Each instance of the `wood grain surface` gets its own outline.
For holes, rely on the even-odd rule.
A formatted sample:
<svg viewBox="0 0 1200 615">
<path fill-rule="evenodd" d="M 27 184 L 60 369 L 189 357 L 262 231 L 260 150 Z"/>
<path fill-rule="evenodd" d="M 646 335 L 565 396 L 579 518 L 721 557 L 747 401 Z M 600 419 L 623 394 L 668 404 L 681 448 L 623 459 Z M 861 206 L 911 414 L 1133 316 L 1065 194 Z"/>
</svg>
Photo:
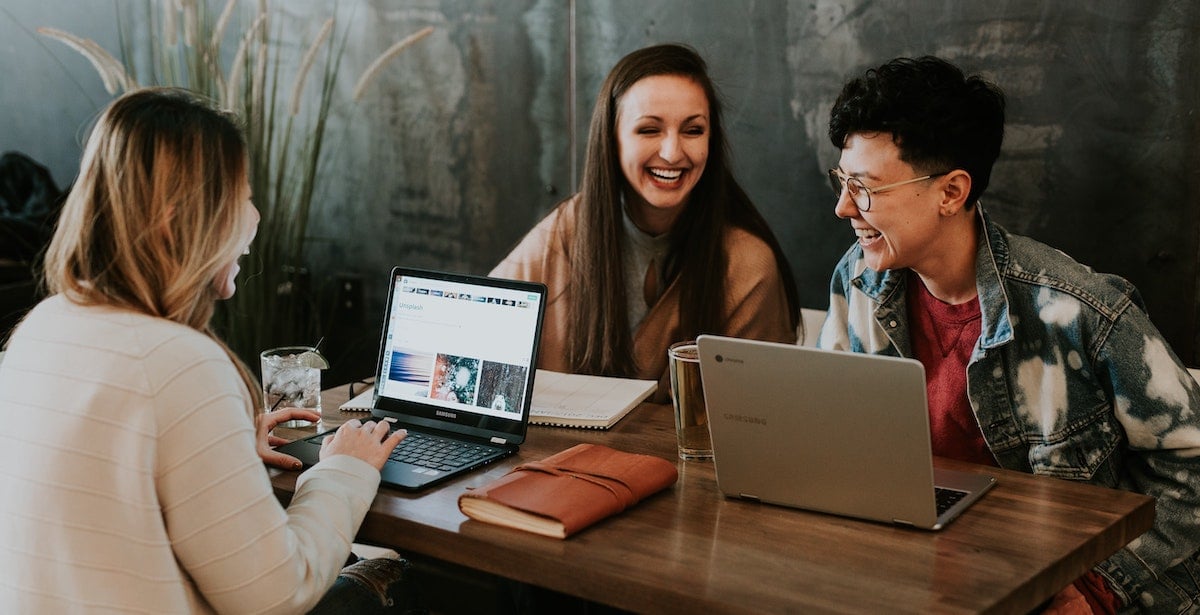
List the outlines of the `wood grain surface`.
<svg viewBox="0 0 1200 615">
<path fill-rule="evenodd" d="M 671 407 L 644 403 L 609 431 L 532 427 L 520 454 L 417 495 L 382 487 L 359 533 L 357 541 L 430 556 L 629 610 L 648 613 L 916 612 L 921 613 L 1026 613 L 1093 566 L 1151 527 L 1154 513 L 1153 500 L 1147 496 L 941 459 L 935 465 L 992 474 L 999 479 L 996 487 L 943 531 L 929 532 L 726 498 L 718 493 L 712 463 L 677 461 Z M 459 494 L 499 477 L 519 463 L 542 458 L 583 441 L 675 460 L 681 477 L 675 486 L 564 541 L 468 520 L 456 507 Z M 298 473 L 272 470 L 272 480 L 281 502 L 289 501 Z M 285 437 L 297 437 L 339 424 L 351 416 L 332 410 L 325 425 L 296 430 L 276 430 Z M 335 409 L 348 394 L 345 386 L 325 392 L 324 406 Z"/>
</svg>

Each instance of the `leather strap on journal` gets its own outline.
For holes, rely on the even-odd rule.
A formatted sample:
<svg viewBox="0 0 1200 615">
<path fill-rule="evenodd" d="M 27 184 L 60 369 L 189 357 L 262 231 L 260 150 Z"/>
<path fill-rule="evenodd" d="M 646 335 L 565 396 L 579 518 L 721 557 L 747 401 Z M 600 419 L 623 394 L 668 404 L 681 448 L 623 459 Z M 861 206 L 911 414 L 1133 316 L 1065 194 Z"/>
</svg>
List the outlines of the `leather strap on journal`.
<svg viewBox="0 0 1200 615">
<path fill-rule="evenodd" d="M 518 466 L 512 471 L 526 470 L 543 472 L 557 476 L 570 476 L 574 478 L 587 481 L 602 487 L 612 494 L 621 505 L 622 510 L 631 506 L 638 501 L 631 486 L 619 478 L 572 468 L 568 466 L 556 466 L 540 461 L 533 461 Z"/>
</svg>

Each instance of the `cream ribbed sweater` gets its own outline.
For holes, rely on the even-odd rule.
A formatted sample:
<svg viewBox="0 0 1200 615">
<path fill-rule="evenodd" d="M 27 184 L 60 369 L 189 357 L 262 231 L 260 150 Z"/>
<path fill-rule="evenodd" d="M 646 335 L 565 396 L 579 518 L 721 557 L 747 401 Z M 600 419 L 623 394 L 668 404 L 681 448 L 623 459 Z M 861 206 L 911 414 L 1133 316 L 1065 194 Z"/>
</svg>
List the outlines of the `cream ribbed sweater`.
<svg viewBox="0 0 1200 615">
<path fill-rule="evenodd" d="M 301 475 L 293 501 L 286 512 L 274 497 L 266 470 L 255 451 L 254 429 L 247 412 L 246 392 L 232 363 L 217 345 L 199 332 L 169 321 L 111 308 L 78 306 L 57 295 L 40 303 L 14 333 L 0 372 L 0 613 L 48 613 L 109 611 L 159 613 L 210 612 L 302 612 L 314 604 L 331 585 L 350 550 L 351 541 L 376 492 L 380 474 L 369 464 L 346 455 L 328 459 Z"/>
</svg>

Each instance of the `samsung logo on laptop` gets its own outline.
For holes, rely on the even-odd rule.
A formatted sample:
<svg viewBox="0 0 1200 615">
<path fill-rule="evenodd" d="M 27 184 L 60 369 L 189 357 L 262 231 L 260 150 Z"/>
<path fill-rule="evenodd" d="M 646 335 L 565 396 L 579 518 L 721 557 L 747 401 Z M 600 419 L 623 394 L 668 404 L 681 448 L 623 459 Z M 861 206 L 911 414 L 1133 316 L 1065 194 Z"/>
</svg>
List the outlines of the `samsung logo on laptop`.
<svg viewBox="0 0 1200 615">
<path fill-rule="evenodd" d="M 766 418 L 757 416 L 745 415 L 729 413 L 725 413 L 724 418 L 729 421 L 756 424 L 766 426 L 767 422 Z"/>
<path fill-rule="evenodd" d="M 454 419 L 457 417 L 457 414 L 452 412 L 441 410 L 436 410 L 435 413 L 437 416 L 445 418 Z"/>
</svg>

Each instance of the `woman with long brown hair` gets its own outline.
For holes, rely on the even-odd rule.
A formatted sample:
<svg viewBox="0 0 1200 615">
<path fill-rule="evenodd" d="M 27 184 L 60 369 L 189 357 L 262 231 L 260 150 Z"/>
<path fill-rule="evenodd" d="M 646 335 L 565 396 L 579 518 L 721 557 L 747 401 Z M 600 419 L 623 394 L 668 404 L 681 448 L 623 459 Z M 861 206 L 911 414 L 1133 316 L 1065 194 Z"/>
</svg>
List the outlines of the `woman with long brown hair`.
<svg viewBox="0 0 1200 615">
<path fill-rule="evenodd" d="M 550 288 L 538 367 L 559 371 L 656 379 L 660 381 L 656 400 L 667 396 L 667 349 L 670 344 L 708 333 L 792 343 L 796 340 L 799 310 L 797 292 L 788 262 L 768 225 L 732 175 L 718 96 L 703 59 L 689 47 L 671 44 L 643 48 L 622 58 L 607 76 L 597 98 L 592 116 L 581 190 L 561 203 L 490 273 L 495 276 L 541 281 Z"/>
<path fill-rule="evenodd" d="M 285 409 L 255 418 L 257 383 L 208 325 L 217 300 L 233 296 L 239 257 L 248 251 L 260 216 L 250 200 L 246 145 L 234 118 L 188 91 L 155 88 L 131 92 L 112 102 L 100 116 L 86 144 L 78 178 L 67 199 L 45 260 L 45 280 L 50 296 L 35 307 L 13 333 L 0 372 L 0 416 L 6 424 L 0 446 L 0 612 L 120 611 L 125 612 L 301 612 L 312 607 L 330 588 L 350 553 L 351 541 L 377 491 L 380 467 L 405 433 L 388 436 L 386 426 L 350 421 L 324 442 L 321 462 L 298 477 L 295 495 L 286 511 L 276 500 L 262 461 L 297 467 L 300 462 L 270 450 L 267 433 L 282 420 L 320 418 L 309 410 Z"/>
</svg>

